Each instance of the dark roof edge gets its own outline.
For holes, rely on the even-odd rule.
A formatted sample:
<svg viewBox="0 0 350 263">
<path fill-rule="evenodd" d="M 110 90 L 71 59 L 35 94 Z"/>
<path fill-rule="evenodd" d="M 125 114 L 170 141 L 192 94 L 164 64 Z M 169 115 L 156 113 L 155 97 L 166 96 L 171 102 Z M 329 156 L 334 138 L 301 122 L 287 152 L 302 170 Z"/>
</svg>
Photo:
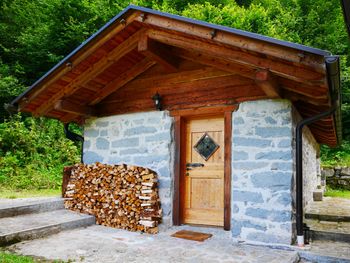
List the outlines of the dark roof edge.
<svg viewBox="0 0 350 263">
<path fill-rule="evenodd" d="M 310 47 L 303 45 L 277 39 L 250 32 L 210 23 L 180 16 L 167 13 L 139 6 L 130 5 L 123 10 L 109 21 L 102 27 L 76 48 L 40 78 L 25 91 L 13 100 L 10 104 L 14 105 L 28 93 L 45 79 L 59 68 L 66 63 L 77 53 L 84 47 L 92 41 L 100 34 L 104 31 L 108 29 L 116 21 L 122 17 L 127 13 L 134 10 L 157 15 L 190 23 L 201 26 L 208 27 L 218 30 L 239 35 L 250 38 L 255 39 L 277 45 L 283 46 L 294 49 L 313 54 L 322 56 L 326 56 L 331 55 L 330 52 L 315 48 Z"/>
<path fill-rule="evenodd" d="M 342 94 L 341 90 L 340 71 L 340 60 L 339 56 L 325 56 L 326 62 L 327 76 L 329 88 L 329 92 L 331 97 L 332 104 L 337 107 L 333 115 L 334 125 L 336 130 L 337 144 L 340 145 L 342 138 L 342 127 L 341 106 L 342 100 L 341 96 Z"/>
</svg>

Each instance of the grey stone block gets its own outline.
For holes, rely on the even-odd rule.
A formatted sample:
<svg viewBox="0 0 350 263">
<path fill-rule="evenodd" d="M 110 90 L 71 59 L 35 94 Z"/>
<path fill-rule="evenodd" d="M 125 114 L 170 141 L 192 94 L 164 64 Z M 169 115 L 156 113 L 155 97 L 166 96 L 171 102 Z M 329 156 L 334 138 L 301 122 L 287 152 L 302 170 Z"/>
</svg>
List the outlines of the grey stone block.
<svg viewBox="0 0 350 263">
<path fill-rule="evenodd" d="M 283 236 L 274 235 L 265 233 L 263 233 L 260 231 L 258 232 L 250 233 L 247 235 L 247 239 L 249 240 L 261 242 L 266 243 L 284 243 L 289 245 L 291 241 L 289 237 Z M 297 261 L 292 261 L 295 262 Z"/>
<path fill-rule="evenodd" d="M 321 190 L 315 190 L 313 193 L 313 201 L 322 201 L 323 199 L 323 190 L 319 189 Z"/>
<path fill-rule="evenodd" d="M 84 137 L 87 138 L 94 138 L 98 137 L 99 133 L 99 130 L 95 129 L 91 129 L 85 128 L 84 131 Z"/>
<path fill-rule="evenodd" d="M 262 231 L 266 231 L 266 229 L 267 229 L 265 225 L 263 225 L 255 224 L 249 221 L 242 221 L 241 223 L 242 227 L 249 228 L 251 228 Z"/>
<path fill-rule="evenodd" d="M 269 151 L 267 152 L 261 152 L 256 154 L 255 157 L 256 160 L 282 160 L 286 161 L 288 160 L 292 160 L 292 156 L 291 151 Z"/>
<path fill-rule="evenodd" d="M 161 118 L 156 117 L 152 117 L 147 119 L 147 123 L 152 124 L 159 124 L 161 120 Z"/>
<path fill-rule="evenodd" d="M 232 195 L 232 199 L 235 201 L 245 202 L 260 203 L 264 203 L 263 198 L 261 193 L 258 193 L 249 191 L 245 191 L 233 190 Z"/>
<path fill-rule="evenodd" d="M 233 237 L 239 237 L 241 233 L 241 227 L 242 229 L 241 221 L 238 221 L 234 219 L 232 219 L 231 224 L 231 232 Z"/>
<path fill-rule="evenodd" d="M 292 171 L 293 169 L 293 163 L 291 162 L 275 162 L 277 163 L 272 163 L 271 166 L 271 170 L 284 171 Z"/>
<path fill-rule="evenodd" d="M 147 156 L 134 156 L 133 159 L 136 164 L 143 165 L 151 165 L 154 163 L 160 163 L 160 162 L 169 160 L 169 156 L 167 155 L 151 155 Z"/>
<path fill-rule="evenodd" d="M 131 136 L 144 134 L 155 133 L 157 132 L 157 129 L 153 127 L 145 126 L 137 126 L 139 127 L 130 128 L 126 130 L 125 129 L 124 135 L 127 136 Z"/>
<path fill-rule="evenodd" d="M 292 140 L 290 139 L 285 139 L 281 140 L 278 144 L 278 147 L 281 148 L 287 148 L 292 147 Z"/>
<path fill-rule="evenodd" d="M 267 219 L 269 216 L 271 212 L 271 211 L 265 209 L 259 208 L 250 208 L 250 207 L 246 209 L 246 215 L 249 216 L 262 219 Z"/>
<path fill-rule="evenodd" d="M 268 219 L 274 222 L 286 222 L 291 221 L 291 212 L 283 210 L 284 211 L 270 210 L 259 208 L 247 208 L 246 213 L 247 216 L 249 216 L 261 219 Z"/>
<path fill-rule="evenodd" d="M 101 130 L 100 132 L 100 136 L 104 136 L 104 137 L 108 135 L 108 131 L 106 130 Z"/>
<path fill-rule="evenodd" d="M 119 164 L 123 163 L 128 164 L 131 162 L 131 158 L 128 156 L 121 156 L 123 157 L 115 156 L 111 156 L 108 161 L 108 163 L 113 164 Z"/>
<path fill-rule="evenodd" d="M 100 150 L 108 150 L 110 145 L 110 143 L 107 139 L 103 138 L 99 137 L 101 138 L 97 138 L 96 143 L 96 148 Z"/>
<path fill-rule="evenodd" d="M 144 123 L 144 119 L 136 119 L 138 120 L 133 120 L 133 123 L 137 125 L 142 125 Z"/>
<path fill-rule="evenodd" d="M 263 139 L 250 138 L 242 137 L 233 137 L 233 145 L 236 146 L 241 146 L 254 147 L 263 148 L 270 147 L 272 143 L 272 141 L 271 140 Z"/>
<path fill-rule="evenodd" d="M 277 124 L 277 121 L 273 118 L 269 116 L 267 117 L 265 117 L 265 122 L 268 124 Z"/>
<path fill-rule="evenodd" d="M 233 160 L 248 160 L 248 156 L 249 157 L 247 152 L 241 151 L 233 151 Z"/>
<path fill-rule="evenodd" d="M 116 140 L 112 142 L 112 146 L 113 148 L 130 147 L 135 147 L 139 146 L 139 138 L 126 138 L 122 139 Z"/>
<path fill-rule="evenodd" d="M 163 177 L 170 177 L 170 171 L 168 167 L 164 166 L 158 169 L 158 171 L 160 176 Z"/>
<path fill-rule="evenodd" d="M 292 198 L 291 193 L 286 192 L 284 193 L 279 194 L 278 199 L 277 197 L 277 202 L 285 206 L 292 205 Z"/>
<path fill-rule="evenodd" d="M 87 140 L 84 140 L 83 147 L 84 151 L 85 150 L 89 149 L 91 145 L 91 141 Z"/>
<path fill-rule="evenodd" d="M 151 142 L 166 141 L 170 141 L 171 137 L 170 132 L 163 132 L 161 133 L 155 134 L 150 136 L 146 136 L 145 141 L 147 142 Z"/>
<path fill-rule="evenodd" d="M 341 175 L 344 176 L 350 176 L 350 167 L 343 167 L 341 170 Z"/>
<path fill-rule="evenodd" d="M 235 203 L 232 207 L 232 213 L 238 213 L 239 212 L 239 208 Z"/>
<path fill-rule="evenodd" d="M 96 127 L 108 127 L 109 123 L 108 121 L 98 121 L 95 123 Z"/>
<path fill-rule="evenodd" d="M 143 154 L 148 152 L 147 148 L 130 148 L 128 149 L 120 150 L 120 155 L 130 155 L 139 154 Z"/>
<path fill-rule="evenodd" d="M 269 164 L 270 163 L 264 162 L 247 162 L 249 161 L 244 162 L 240 162 L 234 161 L 233 164 L 233 169 L 244 170 L 249 170 L 260 169 L 268 166 Z"/>
<path fill-rule="evenodd" d="M 271 138 L 286 137 L 290 137 L 292 136 L 292 132 L 291 128 L 287 127 L 256 127 L 255 130 L 255 134 L 263 138 Z"/>
<path fill-rule="evenodd" d="M 233 122 L 234 120 L 234 125 L 239 125 L 244 124 L 244 119 L 241 117 L 234 117 Z"/>
<path fill-rule="evenodd" d="M 275 190 L 279 189 L 280 190 L 287 190 L 291 188 L 292 180 L 292 173 L 290 172 L 276 172 L 272 171 L 270 172 L 264 172 L 258 173 L 251 175 L 251 180 L 254 186 L 258 188 L 267 188 Z"/>
<path fill-rule="evenodd" d="M 97 162 L 101 162 L 103 161 L 103 157 L 96 153 L 97 152 L 88 151 L 83 154 L 83 160 L 85 164 L 91 164 Z"/>
<path fill-rule="evenodd" d="M 324 169 L 321 171 L 321 175 L 325 176 L 326 177 L 330 177 L 334 176 L 335 172 L 334 173 L 334 169 Z"/>
<path fill-rule="evenodd" d="M 167 179 L 162 178 L 160 179 L 159 180 L 159 188 L 162 189 L 170 189 L 171 185 L 171 181 L 168 177 Z"/>
</svg>

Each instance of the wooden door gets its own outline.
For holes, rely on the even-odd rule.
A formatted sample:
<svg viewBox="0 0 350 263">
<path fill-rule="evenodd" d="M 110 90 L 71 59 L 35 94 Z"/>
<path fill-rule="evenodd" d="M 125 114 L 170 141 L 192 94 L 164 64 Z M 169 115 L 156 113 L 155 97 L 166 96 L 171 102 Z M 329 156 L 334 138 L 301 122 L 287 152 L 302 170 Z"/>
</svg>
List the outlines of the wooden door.
<svg viewBox="0 0 350 263">
<path fill-rule="evenodd" d="M 211 117 L 211 118 L 187 120 L 186 125 L 186 139 L 185 143 L 186 152 L 184 172 L 183 189 L 183 223 L 208 225 L 223 226 L 224 222 L 224 117 Z"/>
</svg>

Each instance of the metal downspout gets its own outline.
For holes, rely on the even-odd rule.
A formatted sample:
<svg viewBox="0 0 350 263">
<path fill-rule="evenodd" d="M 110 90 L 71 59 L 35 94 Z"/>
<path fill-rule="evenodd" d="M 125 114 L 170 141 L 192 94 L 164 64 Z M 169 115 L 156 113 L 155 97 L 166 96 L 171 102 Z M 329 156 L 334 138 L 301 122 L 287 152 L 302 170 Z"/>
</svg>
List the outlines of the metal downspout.
<svg viewBox="0 0 350 263">
<path fill-rule="evenodd" d="M 340 83 L 339 76 L 339 57 L 335 56 L 326 57 L 326 64 L 328 83 L 330 92 L 331 100 L 331 107 L 326 111 L 311 117 L 302 120 L 297 124 L 296 129 L 296 217 L 297 239 L 297 245 L 302 247 L 304 244 L 303 221 L 303 161 L 303 151 L 302 147 L 303 143 L 302 138 L 302 131 L 303 127 L 326 117 L 332 114 L 334 114 L 339 106 L 340 95 L 339 88 Z"/>
<path fill-rule="evenodd" d="M 65 125 L 64 123 L 64 131 L 67 139 L 72 140 L 74 142 L 80 141 L 82 143 L 81 148 L 81 163 L 83 163 L 83 149 L 84 137 L 80 135 L 70 131 L 69 128 L 70 123 L 66 123 Z"/>
</svg>

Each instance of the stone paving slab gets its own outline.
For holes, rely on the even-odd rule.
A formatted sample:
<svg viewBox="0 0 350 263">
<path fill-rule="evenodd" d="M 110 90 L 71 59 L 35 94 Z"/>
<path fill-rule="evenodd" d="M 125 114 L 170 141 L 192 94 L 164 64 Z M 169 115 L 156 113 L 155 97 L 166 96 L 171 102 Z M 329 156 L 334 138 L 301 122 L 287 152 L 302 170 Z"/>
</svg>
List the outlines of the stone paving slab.
<svg viewBox="0 0 350 263">
<path fill-rule="evenodd" d="M 157 235 L 151 235 L 132 232 L 96 225 L 83 229 L 79 229 L 62 232 L 53 236 L 35 240 L 21 242 L 9 248 L 20 254 L 29 255 L 51 259 L 72 260 L 72 262 L 101 262 L 105 263 L 114 262 L 168 262 L 213 262 L 227 262 L 261 263 L 265 262 L 274 263 L 292 263 L 300 261 L 297 251 L 279 250 L 265 247 L 253 246 L 233 243 L 230 232 L 215 228 L 181 227 L 174 227 L 164 232 Z M 192 241 L 171 237 L 170 234 L 183 229 L 214 234 L 213 237 L 203 242 Z"/>
<path fill-rule="evenodd" d="M 314 241 L 311 245 L 309 250 L 301 251 L 299 252 L 301 256 L 305 259 L 309 260 L 311 262 L 323 263 L 324 262 L 337 262 L 341 263 L 345 262 L 350 263 L 350 243 L 346 242 L 339 242 L 319 241 Z"/>
</svg>

